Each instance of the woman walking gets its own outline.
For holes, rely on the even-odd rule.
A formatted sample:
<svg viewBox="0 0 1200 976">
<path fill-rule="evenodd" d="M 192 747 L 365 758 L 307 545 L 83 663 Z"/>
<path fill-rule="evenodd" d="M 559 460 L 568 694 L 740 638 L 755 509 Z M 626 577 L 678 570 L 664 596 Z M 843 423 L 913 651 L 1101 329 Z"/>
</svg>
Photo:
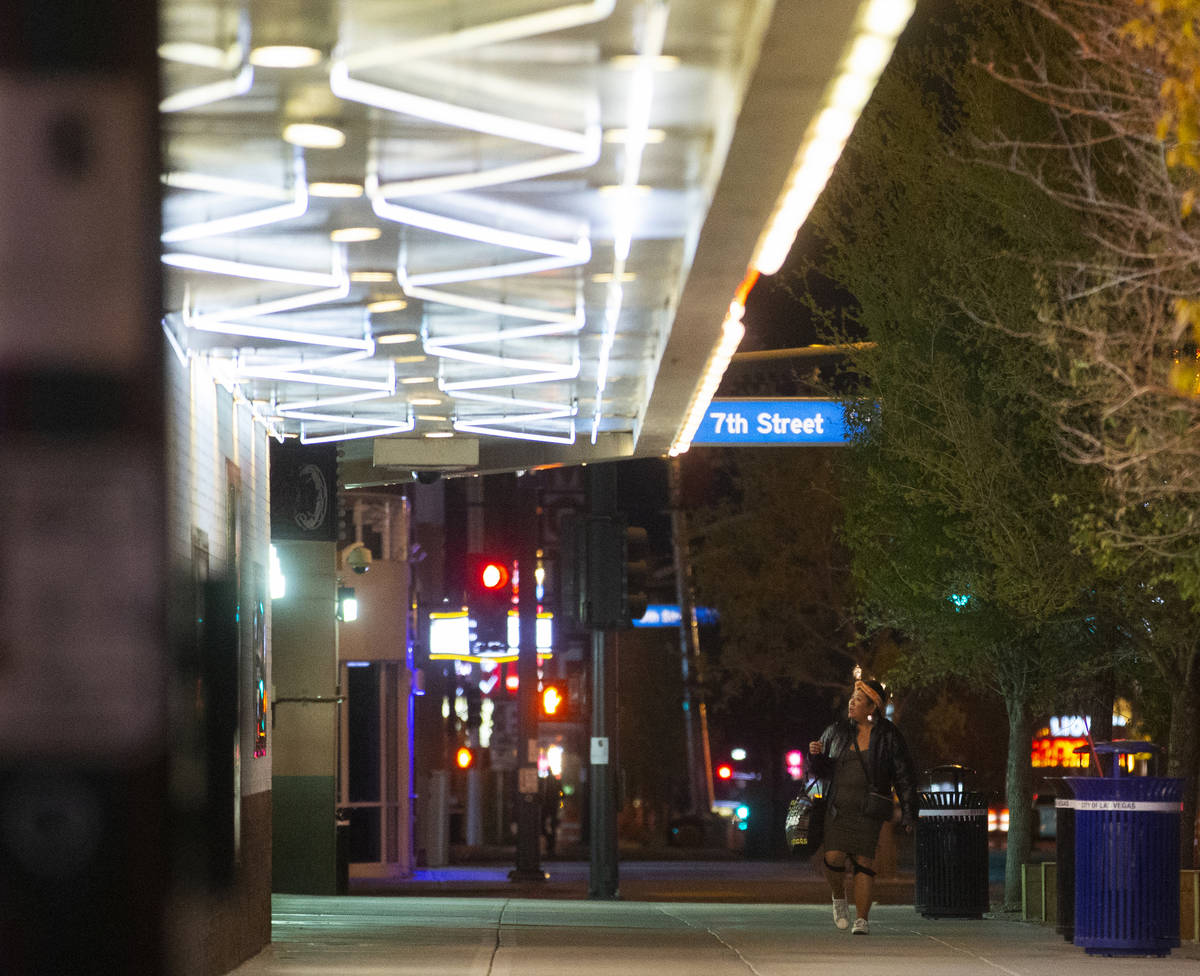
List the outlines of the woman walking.
<svg viewBox="0 0 1200 976">
<path fill-rule="evenodd" d="M 884 715 L 888 691 L 878 680 L 856 680 L 848 705 L 847 718 L 833 723 L 809 746 L 811 771 L 827 783 L 824 793 L 828 803 L 825 828 L 823 869 L 832 893 L 834 922 L 841 930 L 850 926 L 845 871 L 852 871 L 852 888 L 856 914 L 851 934 L 869 935 L 869 914 L 873 893 L 875 855 L 883 822 L 894 818 L 893 790 L 899 799 L 899 825 L 911 833 L 916 813 L 916 779 L 909 750 L 902 734 Z"/>
</svg>

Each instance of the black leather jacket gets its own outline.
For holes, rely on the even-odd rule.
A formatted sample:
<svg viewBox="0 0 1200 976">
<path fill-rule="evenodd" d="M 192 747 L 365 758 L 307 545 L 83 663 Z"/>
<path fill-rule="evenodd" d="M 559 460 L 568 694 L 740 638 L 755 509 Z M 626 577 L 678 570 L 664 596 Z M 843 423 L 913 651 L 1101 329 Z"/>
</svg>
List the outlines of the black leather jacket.
<svg viewBox="0 0 1200 976">
<path fill-rule="evenodd" d="M 901 806 L 901 824 L 906 827 L 915 825 L 917 813 L 916 775 L 906 741 L 896 726 L 884 717 L 872 724 L 869 747 L 864 756 L 869 778 L 875 791 L 885 794 L 894 789 Z M 831 806 L 836 806 L 837 783 L 834 774 L 838 758 L 844 751 L 852 749 L 856 727 L 850 720 L 844 719 L 830 725 L 821 735 L 822 754 L 809 756 L 810 771 L 823 781 L 825 796 Z"/>
</svg>

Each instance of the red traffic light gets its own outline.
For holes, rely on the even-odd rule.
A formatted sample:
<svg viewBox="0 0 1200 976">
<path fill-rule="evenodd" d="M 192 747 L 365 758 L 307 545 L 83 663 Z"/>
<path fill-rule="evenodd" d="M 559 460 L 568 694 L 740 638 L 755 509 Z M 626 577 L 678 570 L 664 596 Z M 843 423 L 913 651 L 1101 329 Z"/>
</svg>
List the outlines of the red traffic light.
<svg viewBox="0 0 1200 976">
<path fill-rule="evenodd" d="M 732 766 L 723 763 L 717 766 L 715 771 L 718 779 L 723 780 L 730 780 L 733 775 L 733 771 Z"/>
<path fill-rule="evenodd" d="M 501 562 L 488 560 L 481 563 L 478 570 L 478 582 L 485 590 L 494 591 L 503 587 L 509 582 L 509 571 Z"/>
</svg>

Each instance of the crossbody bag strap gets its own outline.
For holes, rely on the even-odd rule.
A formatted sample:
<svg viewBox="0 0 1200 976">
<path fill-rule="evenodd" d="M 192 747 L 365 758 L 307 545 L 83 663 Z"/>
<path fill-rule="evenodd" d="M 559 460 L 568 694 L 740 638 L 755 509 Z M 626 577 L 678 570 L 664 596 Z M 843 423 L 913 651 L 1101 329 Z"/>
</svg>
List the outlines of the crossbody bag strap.
<svg viewBox="0 0 1200 976">
<path fill-rule="evenodd" d="M 869 792 L 878 792 L 874 785 L 873 780 L 868 769 L 857 741 L 857 735 L 856 733 L 853 742 L 853 747 L 862 766 L 867 783 Z"/>
</svg>

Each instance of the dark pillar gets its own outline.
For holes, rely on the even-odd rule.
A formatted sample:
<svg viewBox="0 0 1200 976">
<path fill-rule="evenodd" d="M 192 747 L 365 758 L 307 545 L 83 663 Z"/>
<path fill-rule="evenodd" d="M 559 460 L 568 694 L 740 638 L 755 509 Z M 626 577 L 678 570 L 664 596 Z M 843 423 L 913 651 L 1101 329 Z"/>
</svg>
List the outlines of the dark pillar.
<svg viewBox="0 0 1200 976">
<path fill-rule="evenodd" d="M 0 0 L 0 414 L 0 574 L 5 592 L 0 611 L 0 969 L 7 976 L 48 973 L 63 976 L 165 972 L 162 913 L 166 893 L 167 705 L 165 506 L 157 130 L 156 5 L 153 0 Z"/>
</svg>

